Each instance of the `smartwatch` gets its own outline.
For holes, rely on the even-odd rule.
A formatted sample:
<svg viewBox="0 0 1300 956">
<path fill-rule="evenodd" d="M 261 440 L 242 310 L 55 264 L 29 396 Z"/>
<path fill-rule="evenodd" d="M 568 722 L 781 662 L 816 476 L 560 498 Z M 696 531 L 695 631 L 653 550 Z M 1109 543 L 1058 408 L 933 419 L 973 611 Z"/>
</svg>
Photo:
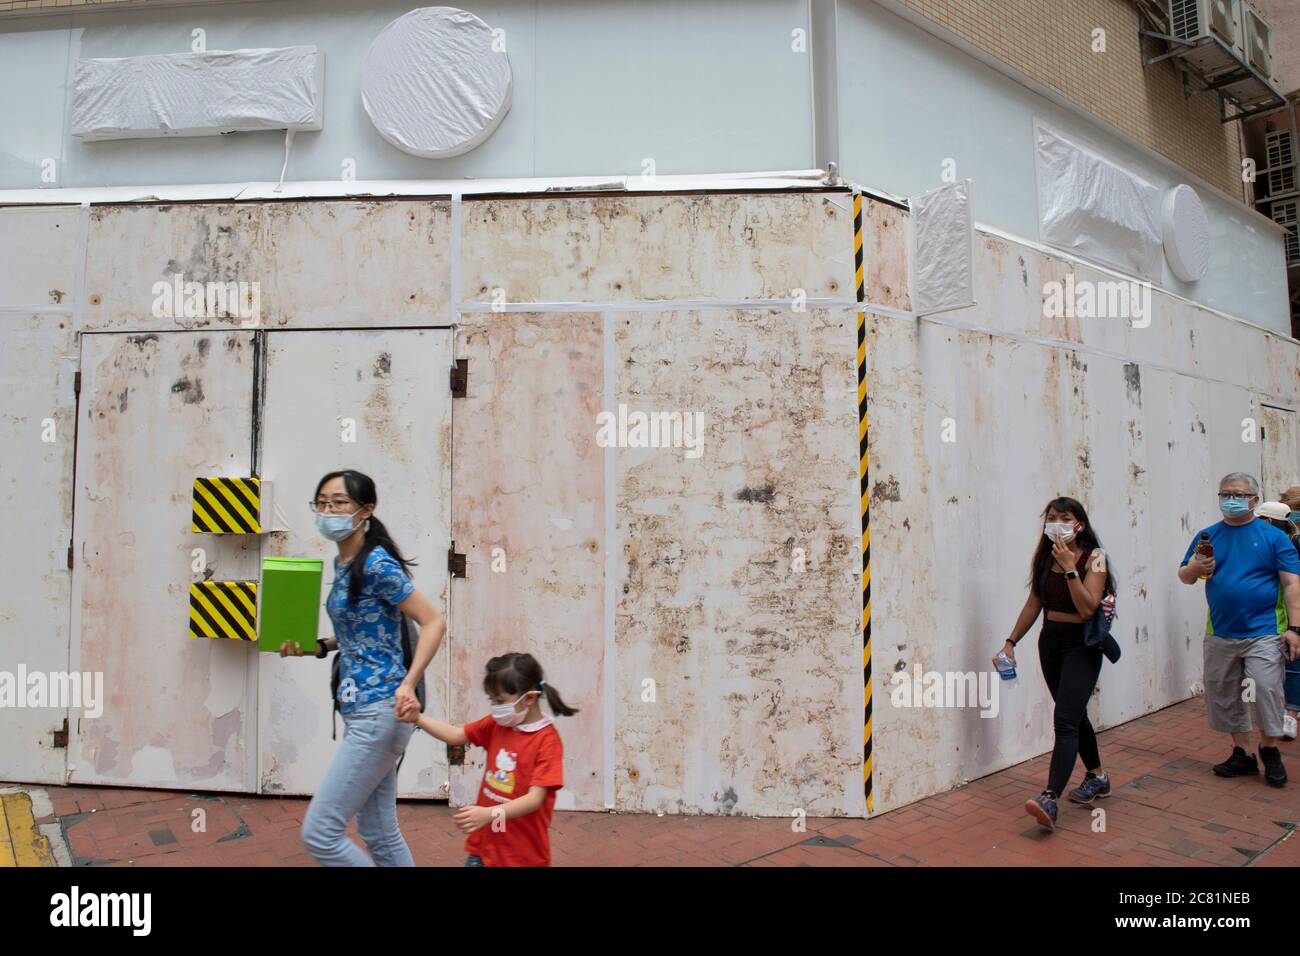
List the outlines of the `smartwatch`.
<svg viewBox="0 0 1300 956">
<path fill-rule="evenodd" d="M 324 640 L 322 640 L 317 642 L 317 647 L 315 655 L 317 659 L 324 659 L 329 653 Z"/>
<path fill-rule="evenodd" d="M 1065 573 L 1065 577 L 1070 580 L 1079 579 L 1079 574 L 1077 570 L 1071 569 Z"/>
<path fill-rule="evenodd" d="M 1295 633 L 1300 634 L 1300 626 L 1293 625 L 1288 628 L 1288 630 Z"/>
</svg>

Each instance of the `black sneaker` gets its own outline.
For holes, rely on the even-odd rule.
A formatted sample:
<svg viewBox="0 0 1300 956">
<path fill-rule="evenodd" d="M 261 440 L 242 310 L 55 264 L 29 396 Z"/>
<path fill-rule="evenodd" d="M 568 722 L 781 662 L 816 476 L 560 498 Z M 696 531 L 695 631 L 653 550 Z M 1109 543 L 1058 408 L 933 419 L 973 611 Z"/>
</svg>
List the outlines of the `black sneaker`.
<svg viewBox="0 0 1300 956">
<path fill-rule="evenodd" d="M 1232 754 L 1227 760 L 1213 767 L 1213 772 L 1222 777 L 1230 777 L 1259 774 L 1258 762 L 1254 754 L 1247 754 L 1242 747 L 1234 747 Z"/>
<path fill-rule="evenodd" d="M 1040 796 L 1027 800 L 1025 806 L 1026 812 L 1033 816 L 1042 828 L 1050 831 L 1055 829 L 1058 813 L 1057 799 L 1050 792 L 1044 791 Z"/>
<path fill-rule="evenodd" d="M 1287 783 L 1287 775 L 1283 765 L 1278 747 L 1259 747 L 1259 756 L 1264 765 L 1264 774 L 1266 782 L 1273 786 L 1281 787 Z"/>
</svg>

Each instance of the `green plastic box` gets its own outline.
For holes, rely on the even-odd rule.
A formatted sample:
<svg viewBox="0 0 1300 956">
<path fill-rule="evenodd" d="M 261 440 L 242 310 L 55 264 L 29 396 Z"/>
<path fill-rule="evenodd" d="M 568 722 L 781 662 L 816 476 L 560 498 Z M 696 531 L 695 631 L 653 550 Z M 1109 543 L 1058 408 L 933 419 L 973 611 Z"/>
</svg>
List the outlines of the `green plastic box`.
<svg viewBox="0 0 1300 956">
<path fill-rule="evenodd" d="M 323 560 L 315 558 L 297 558 L 263 557 L 258 622 L 258 642 L 260 651 L 277 653 L 284 642 L 297 643 L 304 654 L 316 652 L 323 569 Z"/>
</svg>

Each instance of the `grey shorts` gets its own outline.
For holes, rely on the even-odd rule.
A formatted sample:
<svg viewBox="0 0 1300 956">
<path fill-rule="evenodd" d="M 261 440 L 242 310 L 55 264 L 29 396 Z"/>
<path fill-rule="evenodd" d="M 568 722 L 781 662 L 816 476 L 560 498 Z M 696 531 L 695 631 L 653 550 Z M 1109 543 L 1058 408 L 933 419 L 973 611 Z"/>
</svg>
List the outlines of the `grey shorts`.
<svg viewBox="0 0 1300 956">
<path fill-rule="evenodd" d="M 1284 710 L 1285 644 L 1282 638 L 1274 633 L 1251 638 L 1236 639 L 1205 635 L 1203 646 L 1203 662 L 1206 706 L 1210 725 L 1214 731 L 1228 733 L 1248 733 L 1253 729 L 1248 704 L 1254 703 L 1262 735 L 1270 737 L 1282 736 Z"/>
</svg>

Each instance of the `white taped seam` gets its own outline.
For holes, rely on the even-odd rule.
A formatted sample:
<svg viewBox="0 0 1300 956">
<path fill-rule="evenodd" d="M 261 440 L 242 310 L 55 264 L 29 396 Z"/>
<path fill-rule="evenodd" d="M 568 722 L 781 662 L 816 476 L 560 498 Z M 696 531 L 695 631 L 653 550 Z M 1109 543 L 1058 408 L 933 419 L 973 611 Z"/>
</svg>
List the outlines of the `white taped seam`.
<svg viewBox="0 0 1300 956">
<path fill-rule="evenodd" d="M 778 299 L 754 299 L 636 300 L 625 302 L 527 302 L 505 303 L 459 303 L 456 308 L 460 313 L 544 313 L 549 312 L 600 313 L 653 312 L 715 309 L 724 310 L 774 309 L 794 311 L 794 299 Z M 855 299 L 841 298 L 809 298 L 801 302 L 802 309 L 857 308 L 861 305 Z"/>
<path fill-rule="evenodd" d="M 451 320 L 454 324 L 461 309 L 461 263 L 462 193 L 454 192 L 450 198 L 450 280 L 449 300 L 454 308 Z"/>
<path fill-rule="evenodd" d="M 615 664 L 615 607 L 618 593 L 619 547 L 617 527 L 617 448 L 612 444 L 603 449 L 604 539 L 603 665 L 602 681 L 603 689 L 602 741 L 604 773 L 604 803 L 607 810 L 615 807 L 615 742 L 614 738 L 616 669 Z M 616 408 L 616 355 L 614 315 L 606 311 L 602 316 L 603 371 L 603 404 L 606 409 Z"/>
<path fill-rule="evenodd" d="M 856 303 L 856 311 L 863 312 L 870 312 L 900 319 L 914 320 L 917 318 L 915 314 L 909 311 L 881 305 L 871 302 L 865 301 L 860 303 Z"/>
<path fill-rule="evenodd" d="M 82 331 L 86 301 L 86 278 L 89 238 L 89 223 L 91 207 L 89 202 L 83 202 L 80 209 L 79 222 L 79 246 L 76 267 L 73 305 L 74 313 L 74 330 L 79 333 Z"/>
</svg>

